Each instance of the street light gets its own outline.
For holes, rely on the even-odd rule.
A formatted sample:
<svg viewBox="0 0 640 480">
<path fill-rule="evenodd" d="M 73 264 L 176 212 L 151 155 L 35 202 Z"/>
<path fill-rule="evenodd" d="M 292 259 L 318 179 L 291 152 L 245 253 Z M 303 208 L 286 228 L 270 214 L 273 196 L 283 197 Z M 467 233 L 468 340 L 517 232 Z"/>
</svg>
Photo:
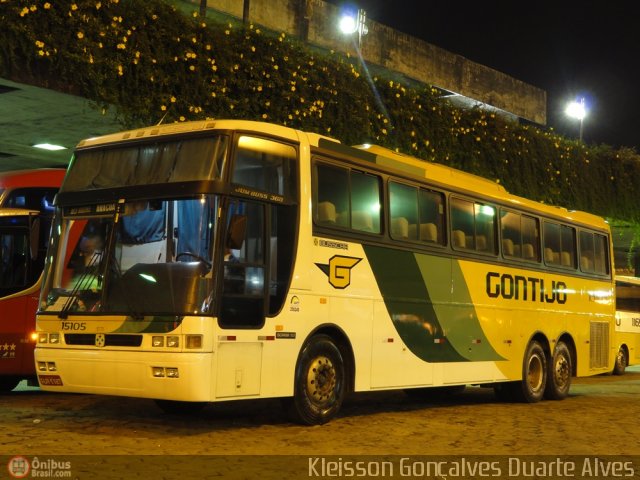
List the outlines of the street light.
<svg viewBox="0 0 640 480">
<path fill-rule="evenodd" d="M 357 45 L 359 49 L 361 45 L 362 37 L 368 33 L 368 29 L 366 25 L 366 12 L 362 9 L 358 9 L 357 14 L 347 13 L 343 14 L 339 22 L 339 27 L 342 33 L 347 35 L 351 35 L 357 32 L 358 34 Z"/>
<path fill-rule="evenodd" d="M 569 103 L 566 108 L 565 112 L 568 116 L 579 120 L 579 139 L 582 143 L 583 135 L 583 121 L 587 114 L 587 110 L 585 104 L 585 100 L 583 96 L 579 101 L 574 101 Z"/>
</svg>

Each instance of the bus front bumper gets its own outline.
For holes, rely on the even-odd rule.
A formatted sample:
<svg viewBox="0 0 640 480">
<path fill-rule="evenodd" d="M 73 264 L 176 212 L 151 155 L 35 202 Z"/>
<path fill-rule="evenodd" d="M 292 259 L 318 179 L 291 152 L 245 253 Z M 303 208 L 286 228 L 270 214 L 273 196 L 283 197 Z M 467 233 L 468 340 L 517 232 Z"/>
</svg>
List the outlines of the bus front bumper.
<svg viewBox="0 0 640 480">
<path fill-rule="evenodd" d="M 43 348 L 36 348 L 35 354 L 36 370 L 41 389 L 45 391 L 99 394 L 183 401 L 211 401 L 211 353 L 194 353 L 148 352 L 143 355 L 139 352 L 115 351 L 99 351 Z"/>
</svg>

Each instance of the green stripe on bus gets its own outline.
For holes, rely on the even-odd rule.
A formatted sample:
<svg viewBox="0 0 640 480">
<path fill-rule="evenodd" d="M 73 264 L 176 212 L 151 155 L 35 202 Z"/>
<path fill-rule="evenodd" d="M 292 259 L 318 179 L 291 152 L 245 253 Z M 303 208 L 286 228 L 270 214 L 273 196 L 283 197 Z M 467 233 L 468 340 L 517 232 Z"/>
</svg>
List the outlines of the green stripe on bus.
<svg viewBox="0 0 640 480">
<path fill-rule="evenodd" d="M 410 350 L 422 360 L 430 362 L 458 362 L 468 360 L 464 356 L 460 355 L 450 343 L 446 340 L 442 326 L 438 319 L 414 254 L 410 252 L 371 246 L 364 246 L 365 253 L 372 269 L 378 286 L 382 294 L 387 310 L 400 337 Z"/>
<path fill-rule="evenodd" d="M 415 254 L 416 260 L 421 272 L 424 283 L 431 296 L 433 306 L 440 323 L 446 333 L 447 339 L 457 351 L 462 353 L 470 361 L 488 361 L 505 360 L 493 348 L 483 331 L 475 308 L 458 260 L 421 254 Z"/>
</svg>

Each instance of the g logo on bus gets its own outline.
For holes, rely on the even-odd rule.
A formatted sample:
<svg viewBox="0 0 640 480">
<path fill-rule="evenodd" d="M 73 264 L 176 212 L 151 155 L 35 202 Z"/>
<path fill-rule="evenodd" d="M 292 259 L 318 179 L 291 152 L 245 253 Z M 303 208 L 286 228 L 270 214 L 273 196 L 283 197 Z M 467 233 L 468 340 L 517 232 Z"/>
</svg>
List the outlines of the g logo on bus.
<svg viewBox="0 0 640 480">
<path fill-rule="evenodd" d="M 337 289 L 343 289 L 349 286 L 351 281 L 351 269 L 360 262 L 362 258 L 351 257 L 339 255 L 335 255 L 330 259 L 328 264 L 316 264 L 327 276 L 330 284 Z"/>
<path fill-rule="evenodd" d="M 106 338 L 104 334 L 103 333 L 99 333 L 95 335 L 95 346 L 100 348 L 105 346 L 106 342 Z"/>
</svg>

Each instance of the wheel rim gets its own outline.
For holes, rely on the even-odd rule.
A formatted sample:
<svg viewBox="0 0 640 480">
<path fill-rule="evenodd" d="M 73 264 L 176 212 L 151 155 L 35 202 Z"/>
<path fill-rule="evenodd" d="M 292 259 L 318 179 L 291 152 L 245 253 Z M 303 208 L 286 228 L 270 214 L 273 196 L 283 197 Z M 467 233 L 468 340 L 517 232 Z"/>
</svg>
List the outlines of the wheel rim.
<svg viewBox="0 0 640 480">
<path fill-rule="evenodd" d="M 332 401 L 334 395 L 337 375 L 336 370 L 331 360 L 325 356 L 320 356 L 315 358 L 309 367 L 306 385 L 309 398 L 315 403 L 319 405 L 324 405 Z"/>
<path fill-rule="evenodd" d="M 558 355 L 555 362 L 554 369 L 554 382 L 558 387 L 563 387 L 567 384 L 570 377 L 569 367 L 569 363 L 567 359 L 564 355 Z"/>
<path fill-rule="evenodd" d="M 527 381 L 531 391 L 536 392 L 541 389 L 544 382 L 544 378 L 543 363 L 541 359 L 538 355 L 533 355 L 530 359 L 528 364 L 527 375 Z"/>
<path fill-rule="evenodd" d="M 623 350 L 621 348 L 618 352 L 616 359 L 617 366 L 620 368 L 625 368 L 626 366 L 626 358 Z"/>
</svg>

